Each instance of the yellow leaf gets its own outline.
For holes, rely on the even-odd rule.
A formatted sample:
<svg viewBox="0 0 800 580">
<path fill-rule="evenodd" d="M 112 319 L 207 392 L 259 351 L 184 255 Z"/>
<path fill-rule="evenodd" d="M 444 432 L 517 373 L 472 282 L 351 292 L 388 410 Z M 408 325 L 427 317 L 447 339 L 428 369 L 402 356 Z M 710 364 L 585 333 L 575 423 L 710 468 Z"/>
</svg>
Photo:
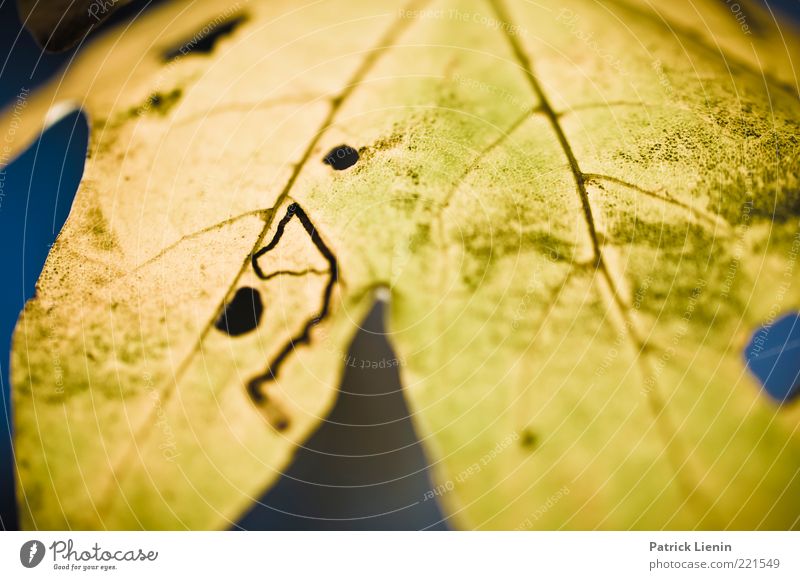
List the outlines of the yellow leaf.
<svg viewBox="0 0 800 580">
<path fill-rule="evenodd" d="M 389 328 L 413 418 L 437 479 L 434 495 L 462 528 L 797 528 L 800 514 L 800 410 L 771 402 L 744 364 L 743 349 L 758 327 L 799 306 L 798 92 L 790 55 L 797 54 L 797 35 L 754 8 L 746 14 L 748 30 L 724 2 L 567 1 L 549 5 L 509 0 L 393 3 L 351 0 L 301 6 L 290 2 L 171 2 L 94 41 L 59 78 L 33 96 L 17 131 L 19 148 L 69 103 L 88 112 L 91 134 L 85 173 L 73 207 L 15 332 L 12 362 L 13 398 L 23 524 L 26 528 L 226 528 L 274 481 L 331 408 L 350 341 L 380 287 L 391 290 Z M 223 28 L 213 45 L 195 48 Z"/>
</svg>

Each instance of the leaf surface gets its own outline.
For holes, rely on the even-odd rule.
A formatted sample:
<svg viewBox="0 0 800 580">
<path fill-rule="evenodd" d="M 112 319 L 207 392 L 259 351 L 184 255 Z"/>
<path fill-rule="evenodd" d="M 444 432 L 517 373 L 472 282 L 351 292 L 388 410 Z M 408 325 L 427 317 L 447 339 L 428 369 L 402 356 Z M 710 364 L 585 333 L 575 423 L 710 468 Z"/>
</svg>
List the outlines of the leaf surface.
<svg viewBox="0 0 800 580">
<path fill-rule="evenodd" d="M 414 421 L 437 478 L 435 494 L 458 526 L 466 528 L 795 528 L 800 514 L 800 410 L 770 401 L 744 366 L 743 350 L 757 328 L 798 305 L 798 91 L 789 55 L 798 51 L 794 31 L 778 29 L 767 13 L 748 13 L 757 32 L 746 36 L 724 2 L 671 3 L 658 9 L 632 0 L 599 3 L 575 0 L 551 6 L 503 0 L 394 3 L 350 0 L 315 4 L 174 2 L 149 12 L 126 29 L 97 38 L 61 78 L 35 95 L 17 129 L 17 149 L 33 138 L 56 104 L 75 103 L 90 116 L 91 136 L 85 173 L 75 204 L 16 329 L 12 362 L 16 432 L 23 524 L 30 528 L 216 528 L 229 526 L 278 476 L 333 405 L 349 343 L 380 288 L 391 289 L 389 325 Z M 181 51 L 196 33 L 237 22 L 208 52 Z M 355 164 L 340 170 L 330 161 L 337 150 L 359 154 Z"/>
</svg>

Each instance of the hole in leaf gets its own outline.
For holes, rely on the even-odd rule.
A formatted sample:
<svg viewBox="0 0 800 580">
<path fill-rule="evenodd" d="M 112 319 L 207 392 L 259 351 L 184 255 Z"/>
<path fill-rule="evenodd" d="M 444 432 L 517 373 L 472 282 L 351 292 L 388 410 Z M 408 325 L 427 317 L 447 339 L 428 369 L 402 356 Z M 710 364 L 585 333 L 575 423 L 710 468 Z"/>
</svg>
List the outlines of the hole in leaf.
<svg viewBox="0 0 800 580">
<path fill-rule="evenodd" d="M 65 115 L 46 129 L 35 143 L 0 173 L 0 245 L 3 249 L 2 259 L 4 279 L 15 283 L 0 284 L 0 380 L 2 391 L 4 430 L 11 434 L 11 422 L 8 367 L 11 345 L 11 337 L 18 317 L 26 301 L 35 296 L 35 287 L 50 249 L 66 221 L 83 173 L 88 141 L 88 126 L 84 114 L 77 111 Z M 16 529 L 15 485 L 10 437 L 1 437 L 0 442 L 0 489 L 5 490 L 0 496 L 0 529 Z"/>
<path fill-rule="evenodd" d="M 335 170 L 344 170 L 354 165 L 359 159 L 359 154 L 355 149 L 347 145 L 343 144 L 332 149 L 329 152 L 323 159 L 324 163 L 331 166 Z"/>
<path fill-rule="evenodd" d="M 250 287 L 242 287 L 237 290 L 232 300 L 226 304 L 221 314 L 215 322 L 215 328 L 232 336 L 239 336 L 255 329 L 260 322 L 263 312 L 263 304 L 259 291 Z"/>
<path fill-rule="evenodd" d="M 293 461 L 274 486 L 235 526 L 250 530 L 259 529 L 302 530 L 390 530 L 447 529 L 435 498 L 423 500 L 433 487 L 428 474 L 425 456 L 416 436 L 403 395 L 398 369 L 400 363 L 385 336 L 384 323 L 384 302 L 377 301 L 350 346 L 336 404 L 322 425 L 298 450 Z"/>
<path fill-rule="evenodd" d="M 230 35 L 242 24 L 247 20 L 246 14 L 240 14 L 221 22 L 213 21 L 208 23 L 191 37 L 186 39 L 170 49 L 164 51 L 163 59 L 167 62 L 190 54 L 208 54 L 212 52 L 215 46 L 220 39 Z"/>
<path fill-rule="evenodd" d="M 762 326 L 754 334 L 747 346 L 744 355 L 748 368 L 761 383 L 765 392 L 778 403 L 787 403 L 800 396 L 800 313 L 793 312 L 783 316 L 773 323 Z"/>
</svg>

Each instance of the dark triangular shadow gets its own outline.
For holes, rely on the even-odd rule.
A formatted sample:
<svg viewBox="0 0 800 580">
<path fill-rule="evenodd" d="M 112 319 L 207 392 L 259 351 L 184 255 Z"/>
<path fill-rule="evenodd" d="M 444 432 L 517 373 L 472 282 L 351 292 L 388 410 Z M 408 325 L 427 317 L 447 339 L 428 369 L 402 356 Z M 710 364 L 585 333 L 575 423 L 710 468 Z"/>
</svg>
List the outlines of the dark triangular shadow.
<svg viewBox="0 0 800 580">
<path fill-rule="evenodd" d="M 234 526 L 249 530 L 392 530 L 447 529 L 440 509 L 434 500 L 424 501 L 424 496 L 431 486 L 426 459 L 415 433 L 403 395 L 398 369 L 400 363 L 386 338 L 384 327 L 384 303 L 377 300 L 351 345 L 337 401 L 329 417 L 297 453 L 294 460 L 273 488 Z"/>
</svg>

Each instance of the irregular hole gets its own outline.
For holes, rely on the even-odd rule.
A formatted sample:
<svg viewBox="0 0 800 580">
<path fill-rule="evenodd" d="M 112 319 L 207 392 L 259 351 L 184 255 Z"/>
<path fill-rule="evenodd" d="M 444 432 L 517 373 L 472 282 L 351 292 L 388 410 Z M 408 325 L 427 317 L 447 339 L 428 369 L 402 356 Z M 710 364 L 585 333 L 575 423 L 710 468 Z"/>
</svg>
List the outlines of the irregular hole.
<svg viewBox="0 0 800 580">
<path fill-rule="evenodd" d="M 232 336 L 239 336 L 254 330 L 259 324 L 263 313 L 264 307 L 259 291 L 250 287 L 242 287 L 237 290 L 231 301 L 226 304 L 222 312 L 214 324 L 217 329 Z"/>
<path fill-rule="evenodd" d="M 430 492 L 433 488 L 427 469 L 426 459 L 411 422 L 401 386 L 398 368 L 401 364 L 387 340 L 383 322 L 384 304 L 378 300 L 352 342 L 347 357 L 343 356 L 345 369 L 335 406 L 323 424 L 298 450 L 293 461 L 275 484 L 234 527 L 250 530 L 263 529 L 296 530 L 391 530 L 446 529 L 440 508 Z M 426 493 L 432 498 L 425 502 Z"/>
<path fill-rule="evenodd" d="M 0 284 L 0 382 L 2 383 L 3 425 L 0 429 L 12 434 L 10 405 L 8 365 L 11 346 L 11 337 L 18 317 L 26 301 L 34 297 L 36 284 L 51 246 L 58 236 L 69 213 L 83 173 L 88 141 L 88 126 L 85 115 L 78 110 L 64 116 L 46 129 L 35 143 L 0 173 L 0 245 L 3 249 L 2 260 L 4 279 L 16 282 Z M 0 489 L 6 490 L 0 496 L 0 528 L 16 529 L 17 520 L 14 489 L 15 485 L 10 436 L 0 438 Z"/>
<path fill-rule="evenodd" d="M 359 159 L 359 153 L 353 148 L 345 144 L 342 144 L 330 150 L 327 155 L 322 159 L 324 163 L 331 166 L 335 170 L 344 170 L 354 165 Z"/>
<path fill-rule="evenodd" d="M 791 402 L 800 395 L 800 313 L 792 312 L 783 316 L 773 323 L 764 325 L 756 331 L 747 346 L 744 355 L 747 367 L 759 381 L 767 395 L 780 404 Z"/>
<path fill-rule="evenodd" d="M 247 14 L 240 14 L 221 22 L 216 21 L 211 21 L 198 31 L 190 38 L 186 39 L 175 46 L 164 51 L 163 56 L 163 60 L 167 62 L 191 54 L 208 54 L 212 52 L 218 41 L 224 37 L 231 35 L 237 28 L 247 20 Z"/>
</svg>

